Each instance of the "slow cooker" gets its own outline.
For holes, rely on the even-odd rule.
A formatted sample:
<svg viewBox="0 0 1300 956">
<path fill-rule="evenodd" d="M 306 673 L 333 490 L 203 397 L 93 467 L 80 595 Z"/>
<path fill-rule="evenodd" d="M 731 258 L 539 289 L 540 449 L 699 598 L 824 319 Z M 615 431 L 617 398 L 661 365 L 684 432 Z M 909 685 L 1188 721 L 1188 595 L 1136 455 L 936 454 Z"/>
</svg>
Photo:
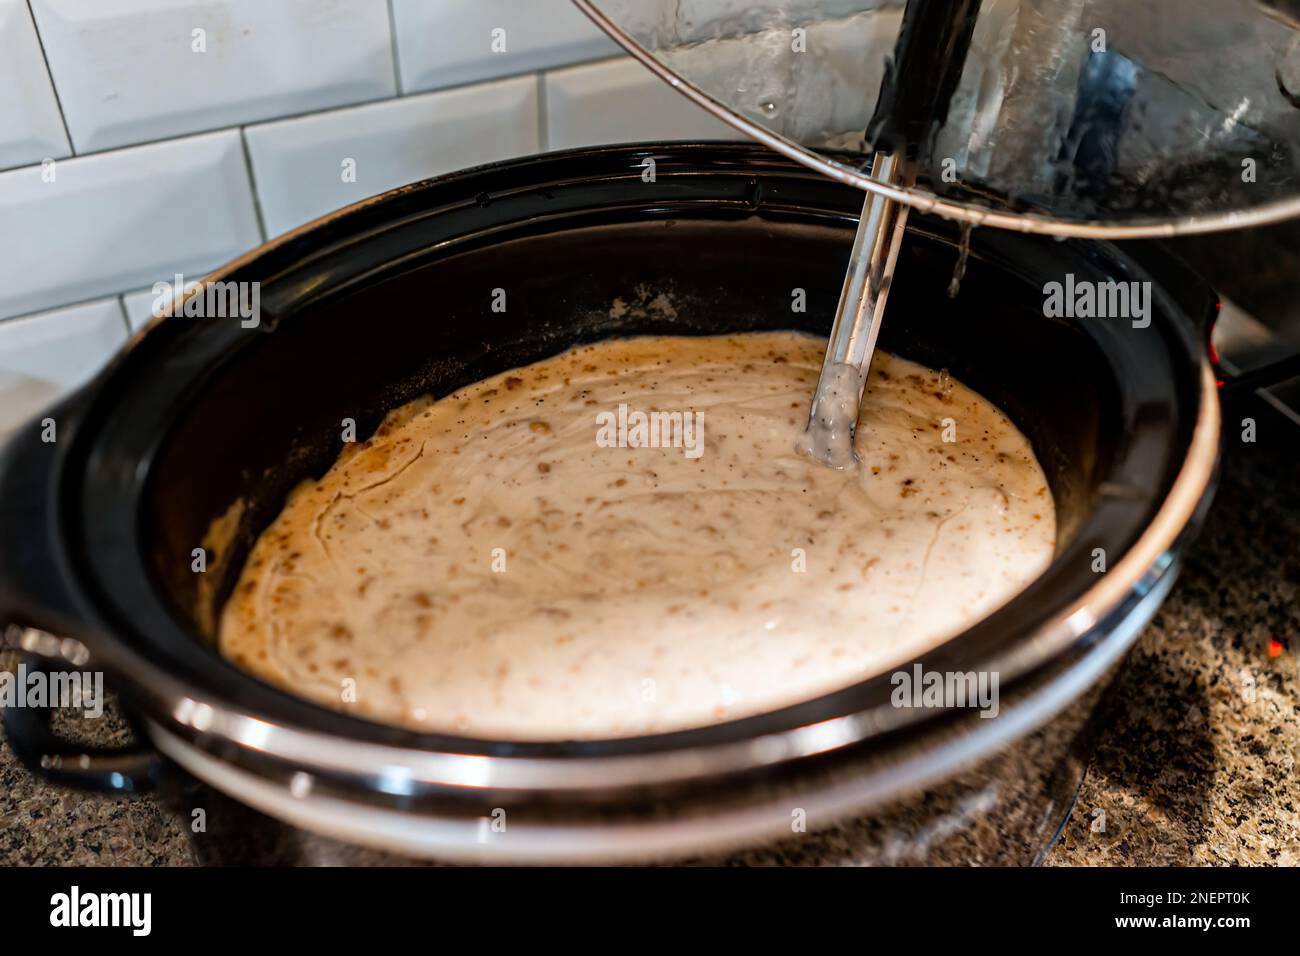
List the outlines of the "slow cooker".
<svg viewBox="0 0 1300 956">
<path fill-rule="evenodd" d="M 685 731 L 628 739 L 540 742 L 474 739 L 388 727 L 308 703 L 241 672 L 214 650 L 211 622 L 252 543 L 299 481 L 323 474 L 341 450 L 341 421 L 353 418 L 362 437 L 392 408 L 600 338 L 640 334 L 697 334 L 791 328 L 828 333 L 862 195 L 753 144 L 687 144 L 606 146 L 507 161 L 405 186 L 318 219 L 218 269 L 206 281 L 260 282 L 260 321 L 179 315 L 153 320 L 96 379 L 16 433 L 0 457 L 0 613 L 37 666 L 103 671 L 138 731 L 139 745 L 124 752 L 90 752 L 53 734 L 43 710 L 7 710 L 10 745 L 33 770 L 73 785 L 139 792 L 177 766 L 243 802 L 298 827 L 410 855 L 509 861 L 604 861 L 683 857 L 821 826 L 851 814 L 882 813 L 1019 754 L 1049 770 L 1072 748 L 1105 683 L 1169 589 L 1210 497 L 1218 455 L 1219 409 L 1207 340 L 1218 302 L 1211 288 L 1162 251 L 976 229 L 956 296 L 947 294 L 963 235 L 946 220 L 913 215 L 894 279 L 882 347 L 957 377 L 1001 407 L 1032 442 L 1056 498 L 1058 541 L 1050 568 L 1005 606 L 917 660 L 927 672 L 998 671 L 1002 688 L 1000 714 L 988 720 L 969 710 L 894 707 L 888 673 L 778 711 Z M 1045 287 L 1070 282 L 1150 282 L 1150 323 L 1044 314 Z M 222 515 L 232 522 L 228 542 L 197 572 L 193 556 Z M 1068 810 L 1070 791 L 1054 787 L 1051 814 L 1026 813 L 1026 828 L 1050 831 Z M 508 290 L 508 310 L 493 311 L 493 290 Z M 794 289 L 805 290 L 806 311 L 791 311 Z M 1068 715 L 1070 732 L 1041 740 Z"/>
</svg>

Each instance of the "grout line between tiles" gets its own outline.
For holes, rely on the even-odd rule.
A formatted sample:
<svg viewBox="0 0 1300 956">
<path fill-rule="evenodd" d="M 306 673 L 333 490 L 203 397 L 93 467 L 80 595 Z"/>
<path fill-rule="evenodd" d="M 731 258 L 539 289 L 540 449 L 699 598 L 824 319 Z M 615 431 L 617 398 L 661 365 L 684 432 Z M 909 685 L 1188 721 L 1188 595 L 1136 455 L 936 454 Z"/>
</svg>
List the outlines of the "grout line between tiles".
<svg viewBox="0 0 1300 956">
<path fill-rule="evenodd" d="M 47 73 L 52 91 L 54 95 L 70 153 L 74 156 L 78 155 L 75 146 L 65 114 L 54 73 L 50 65 L 34 10 L 31 5 L 31 0 L 25 0 L 29 15 Z"/>
<path fill-rule="evenodd" d="M 262 242 L 266 242 L 268 238 L 268 231 L 266 225 L 255 173 L 246 136 L 246 128 L 241 126 L 239 132 L 242 153 L 248 178 L 255 215 Z"/>
<path fill-rule="evenodd" d="M 35 310 L 7 316 L 0 316 L 0 325 L 13 321 L 38 317 L 48 312 L 58 311 L 101 303 L 114 298 L 121 298 L 129 292 L 138 291 L 137 289 L 123 291 L 107 292 L 86 298 L 68 302 L 62 302 L 49 304 Z"/>
<path fill-rule="evenodd" d="M 133 328 L 130 321 L 125 300 L 125 293 L 118 293 L 117 297 L 120 311 L 129 339 L 134 332 Z"/>
<path fill-rule="evenodd" d="M 547 103 L 546 71 L 538 71 L 537 76 L 537 91 L 538 148 L 540 152 L 548 152 L 550 148 L 549 143 L 549 113 Z"/>
<path fill-rule="evenodd" d="M 398 45 L 395 11 L 393 5 L 394 0 L 387 0 L 388 16 L 390 35 L 390 41 L 396 93 L 399 97 L 403 95 L 403 86 L 400 67 L 400 57 Z"/>
</svg>

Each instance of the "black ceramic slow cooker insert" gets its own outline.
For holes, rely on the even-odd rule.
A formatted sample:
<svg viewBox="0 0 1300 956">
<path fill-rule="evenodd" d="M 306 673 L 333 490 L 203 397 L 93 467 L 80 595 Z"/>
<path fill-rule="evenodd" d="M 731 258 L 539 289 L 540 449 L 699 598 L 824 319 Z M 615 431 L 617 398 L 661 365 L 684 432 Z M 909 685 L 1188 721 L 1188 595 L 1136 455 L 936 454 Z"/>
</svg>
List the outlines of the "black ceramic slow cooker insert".
<svg viewBox="0 0 1300 956">
<path fill-rule="evenodd" d="M 947 296 L 960 234 L 947 222 L 913 215 L 894 281 L 881 346 L 934 368 L 944 368 L 998 405 L 1032 441 L 1056 500 L 1059 541 L 1050 569 L 1003 608 L 920 658 L 926 671 L 998 670 L 1005 704 L 998 719 L 892 707 L 889 674 L 778 711 L 677 733 L 607 741 L 514 742 L 418 733 L 333 712 L 262 683 L 220 658 L 211 642 L 210 614 L 232 587 L 250 546 L 300 480 L 325 473 L 340 451 L 343 419 L 354 419 L 363 438 L 389 409 L 604 337 L 639 334 L 695 334 L 791 328 L 828 333 L 862 196 L 754 145 L 654 144 L 562 152 L 486 166 L 398 189 L 310 223 L 215 272 L 209 280 L 260 282 L 261 320 L 171 317 L 153 321 L 99 377 L 46 415 L 58 422 L 58 441 L 43 442 L 38 421 L 16 433 L 0 461 L 0 622 L 76 640 L 87 652 L 78 665 L 103 671 L 142 731 L 144 754 L 99 755 L 82 768 L 32 711 L 10 711 L 8 735 L 24 760 L 68 782 L 147 787 L 160 766 L 155 749 L 210 783 L 276 816 L 352 839 L 420 853 L 517 859 L 603 859 L 681 853 L 788 830 L 791 799 L 826 821 L 946 776 L 1050 719 L 1120 658 L 1172 582 L 1179 555 L 1208 498 L 1217 454 L 1218 408 L 1204 336 L 1217 303 L 1211 289 L 1162 254 L 977 229 L 958 295 Z M 1044 316 L 1044 285 L 1074 275 L 1074 281 L 1151 281 L 1151 323 Z M 192 557 L 216 518 L 238 514 L 235 541 L 197 574 Z M 504 806 L 513 821 L 505 841 L 483 845 L 478 820 Z M 807 311 L 791 311 L 793 289 L 805 290 Z M 494 290 L 504 288 L 509 308 L 493 312 Z M 674 310 L 648 307 L 661 294 Z"/>
</svg>

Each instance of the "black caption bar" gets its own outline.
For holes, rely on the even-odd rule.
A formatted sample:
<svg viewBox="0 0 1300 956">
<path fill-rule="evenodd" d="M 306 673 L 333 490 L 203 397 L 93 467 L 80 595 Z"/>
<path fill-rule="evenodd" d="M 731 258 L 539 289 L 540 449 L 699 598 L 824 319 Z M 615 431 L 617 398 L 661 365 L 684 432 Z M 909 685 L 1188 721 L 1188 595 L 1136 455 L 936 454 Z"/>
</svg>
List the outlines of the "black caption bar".
<svg viewBox="0 0 1300 956">
<path fill-rule="evenodd" d="M 239 941 L 382 945 L 385 938 L 396 945 L 408 930 L 457 935 L 460 949 L 471 932 L 495 948 L 514 932 L 534 947 L 552 936 L 606 938 L 607 929 L 652 939 L 662 933 L 716 935 L 732 944 L 751 935 L 771 945 L 771 932 L 814 933 L 833 928 L 850 930 L 865 940 L 968 941 L 1054 929 L 1069 939 L 1131 936 L 1182 939 L 1192 934 L 1227 941 L 1258 930 L 1278 932 L 1293 919 L 1295 873 L 1283 870 L 1064 870 L 674 869 L 514 869 L 421 867 L 406 869 L 0 869 L 6 929 L 24 940 L 32 936 L 94 936 L 128 946 L 149 939 L 204 942 Z"/>
</svg>

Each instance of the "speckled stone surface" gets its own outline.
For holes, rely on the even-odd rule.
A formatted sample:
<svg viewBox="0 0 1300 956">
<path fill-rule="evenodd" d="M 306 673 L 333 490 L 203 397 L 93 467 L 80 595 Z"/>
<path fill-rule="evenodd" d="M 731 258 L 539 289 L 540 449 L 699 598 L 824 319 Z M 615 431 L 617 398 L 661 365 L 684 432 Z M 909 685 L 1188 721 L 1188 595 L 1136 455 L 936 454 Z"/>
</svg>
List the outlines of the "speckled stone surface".
<svg viewBox="0 0 1300 956">
<path fill-rule="evenodd" d="M 153 797 L 121 800 L 86 794 L 40 781 L 17 762 L 7 745 L 0 747 L 0 863 L 7 865 L 131 865 L 148 866 L 186 864 L 194 861 L 188 833 L 180 820 Z M 57 727 L 92 745 L 115 746 L 131 739 L 125 724 L 113 714 L 99 720 L 65 719 Z"/>
<path fill-rule="evenodd" d="M 1048 863 L 1059 865 L 1145 865 L 1300 864 L 1300 524 L 1300 431 L 1247 406 L 1225 408 L 1225 462 L 1219 492 L 1202 536 L 1190 552 L 1179 584 L 1140 640 L 1123 674 L 1075 811 Z M 1255 443 L 1242 442 L 1242 419 L 1258 415 Z"/>
<path fill-rule="evenodd" d="M 1300 605 L 1300 430 L 1260 416 L 1256 443 L 1240 442 L 1240 418 L 1261 414 L 1248 407 L 1227 409 L 1226 457 L 1220 490 L 1205 531 L 1190 551 L 1181 580 L 1134 651 L 1100 717 L 1100 731 L 1073 812 L 1043 861 L 1049 865 L 1300 864 Z M 20 766 L 6 746 L 0 746 L 0 864 L 12 865 L 66 864 L 185 865 L 208 863 L 389 863 L 402 861 L 266 824 L 265 818 L 192 782 L 181 780 L 162 796 L 122 800 L 87 795 L 42 783 Z M 982 817 L 981 809 L 995 798 L 986 786 L 972 788 L 943 822 L 894 816 L 866 818 L 775 845 L 702 862 L 737 864 L 896 862 L 986 863 L 1005 861 L 1005 829 Z M 127 739 L 119 720 L 72 721 L 63 726 L 98 744 Z M 203 808 L 209 835 L 200 840 L 190 831 L 194 808 Z"/>
</svg>

